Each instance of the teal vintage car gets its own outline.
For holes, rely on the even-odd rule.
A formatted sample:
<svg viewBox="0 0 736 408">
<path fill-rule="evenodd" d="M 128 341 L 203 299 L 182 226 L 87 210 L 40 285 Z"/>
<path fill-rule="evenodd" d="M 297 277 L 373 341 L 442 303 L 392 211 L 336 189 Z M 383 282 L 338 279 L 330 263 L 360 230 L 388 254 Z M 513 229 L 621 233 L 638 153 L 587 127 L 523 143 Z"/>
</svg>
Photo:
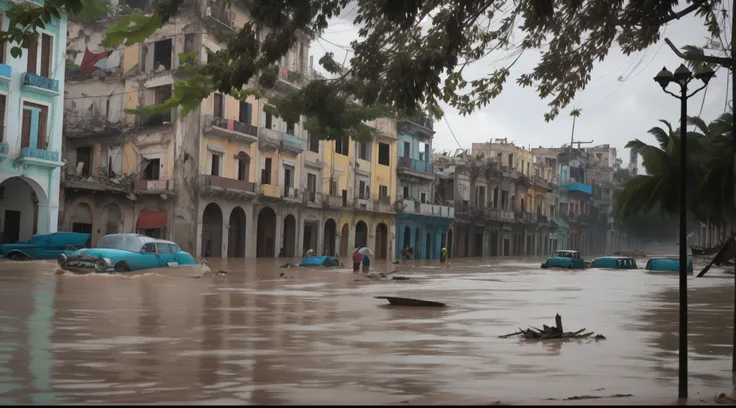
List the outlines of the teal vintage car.
<svg viewBox="0 0 736 408">
<path fill-rule="evenodd" d="M 61 232 L 37 234 L 27 241 L 22 241 L 0 245 L 0 257 L 4 257 L 13 260 L 50 259 L 55 259 L 66 250 L 85 247 L 90 239 L 91 234 L 87 233 Z"/>
<path fill-rule="evenodd" d="M 156 239 L 138 234 L 112 234 L 101 237 L 96 248 L 66 251 L 58 256 L 57 263 L 61 269 L 73 272 L 89 273 L 94 271 L 103 273 L 108 272 L 127 272 L 166 267 L 191 266 L 199 266 L 191 254 L 185 252 L 174 242 Z"/>
<path fill-rule="evenodd" d="M 591 263 L 590 268 L 620 269 L 638 269 L 636 262 L 633 258 L 625 257 L 601 257 L 597 258 Z"/>
<path fill-rule="evenodd" d="M 585 263 L 578 251 L 568 250 L 557 250 L 545 262 L 541 264 L 541 268 L 558 268 L 581 269 L 585 269 Z"/>
<path fill-rule="evenodd" d="M 647 262 L 645 269 L 651 272 L 658 272 L 662 273 L 667 272 L 672 272 L 676 273 L 679 272 L 679 258 L 650 258 Z M 687 260 L 687 274 L 693 274 L 693 265 L 692 260 Z"/>
</svg>

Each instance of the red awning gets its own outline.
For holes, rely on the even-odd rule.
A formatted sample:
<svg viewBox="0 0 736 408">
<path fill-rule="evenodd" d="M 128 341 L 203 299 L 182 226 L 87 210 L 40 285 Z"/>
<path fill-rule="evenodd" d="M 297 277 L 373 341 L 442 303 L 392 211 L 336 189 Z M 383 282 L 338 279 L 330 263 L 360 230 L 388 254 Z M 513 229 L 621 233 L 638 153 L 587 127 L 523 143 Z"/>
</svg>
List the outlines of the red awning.
<svg viewBox="0 0 736 408">
<path fill-rule="evenodd" d="M 152 210 L 145 211 L 141 211 L 139 215 L 137 225 L 137 229 L 141 230 L 148 229 L 155 229 L 167 226 L 167 215 L 166 211 Z"/>
</svg>

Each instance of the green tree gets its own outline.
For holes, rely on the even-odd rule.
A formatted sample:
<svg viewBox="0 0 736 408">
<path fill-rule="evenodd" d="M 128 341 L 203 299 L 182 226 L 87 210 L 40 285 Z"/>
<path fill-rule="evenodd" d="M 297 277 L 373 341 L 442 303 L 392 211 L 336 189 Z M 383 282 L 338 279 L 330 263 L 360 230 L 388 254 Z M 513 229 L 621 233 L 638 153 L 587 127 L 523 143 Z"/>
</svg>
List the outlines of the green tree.
<svg viewBox="0 0 736 408">
<path fill-rule="evenodd" d="M 355 24 L 360 26 L 360 39 L 352 43 L 353 55 L 348 69 L 343 70 L 329 54 L 319 61 L 327 71 L 337 75 L 336 79 L 314 81 L 289 97 L 271 99 L 275 111 L 288 119 L 303 114 L 309 118 L 308 128 L 330 138 L 366 132 L 361 121 L 389 110 L 412 115 L 424 108 L 436 116 L 441 116 L 440 100 L 467 114 L 487 104 L 502 92 L 513 66 L 522 54 L 531 50 L 541 50 L 541 59 L 535 69 L 520 76 L 516 82 L 523 87 L 535 87 L 540 98 L 550 98 L 546 120 L 552 120 L 588 83 L 596 61 L 604 60 L 615 43 L 626 55 L 645 49 L 660 40 L 661 27 L 688 14 L 698 14 L 710 31 L 712 42 L 723 36 L 722 0 L 692 0 L 683 5 L 681 1 L 613 2 L 606 0 L 539 0 L 526 2 L 507 0 L 408 0 L 404 1 L 360 0 L 356 6 L 348 0 L 248 0 L 251 18 L 227 43 L 227 47 L 209 56 L 208 63 L 200 67 L 198 79 L 178 83 L 170 105 L 182 105 L 185 112 L 214 90 L 226 93 L 240 92 L 249 81 L 269 71 L 294 44 L 299 33 L 318 35 L 326 29 L 330 20 L 348 7 L 356 10 Z M 7 14 L 11 23 L 7 31 L 0 33 L 0 41 L 19 43 L 10 52 L 16 57 L 36 29 L 59 17 L 61 9 L 77 14 L 94 0 L 48 0 L 40 7 L 32 7 L 26 2 L 14 2 Z M 130 44 L 142 41 L 173 16 L 184 0 L 159 0 L 151 17 L 135 13 L 121 18 L 119 24 L 109 30 L 105 44 Z M 514 49 L 518 56 L 508 65 L 479 78 L 468 78 L 464 68 L 490 54 Z M 732 68 L 732 54 L 720 41 L 728 56 L 708 55 L 708 47 L 687 47 L 682 57 L 695 63 L 707 63 Z M 259 36 L 265 29 L 271 30 L 266 37 Z"/>
<path fill-rule="evenodd" d="M 627 143 L 626 147 L 631 149 L 641 156 L 646 174 L 635 176 L 624 184 L 624 188 L 616 195 L 616 203 L 619 214 L 624 217 L 653 212 L 657 212 L 666 216 L 671 216 L 679 213 L 680 194 L 679 185 L 679 180 L 682 170 L 680 163 L 680 150 L 682 146 L 679 129 L 674 130 L 669 122 L 661 120 L 665 127 L 653 127 L 647 132 L 657 140 L 657 145 L 650 145 L 638 139 L 633 140 Z M 700 178 L 702 174 L 702 167 L 697 165 L 699 159 L 703 157 L 703 148 L 701 134 L 690 132 L 687 139 L 687 149 L 691 152 L 686 176 L 691 197 L 701 189 Z"/>
</svg>

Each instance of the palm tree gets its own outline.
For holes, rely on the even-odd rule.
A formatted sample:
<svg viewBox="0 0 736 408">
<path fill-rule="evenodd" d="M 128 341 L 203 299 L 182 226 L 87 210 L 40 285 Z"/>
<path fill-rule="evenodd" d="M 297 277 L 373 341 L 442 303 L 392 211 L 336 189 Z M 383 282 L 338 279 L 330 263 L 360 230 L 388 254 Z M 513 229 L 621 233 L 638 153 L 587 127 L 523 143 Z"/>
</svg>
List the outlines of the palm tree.
<svg viewBox="0 0 736 408">
<path fill-rule="evenodd" d="M 733 112 L 726 112 L 708 125 L 699 117 L 689 117 L 689 123 L 695 126 L 698 132 L 691 132 L 698 135 L 702 142 L 703 150 L 702 162 L 699 163 L 702 177 L 697 195 L 699 199 L 696 204 L 696 210 L 703 220 L 707 220 L 717 223 L 725 221 L 734 222 L 736 218 L 736 210 L 734 206 L 734 176 L 732 138 L 733 140 Z"/>
<path fill-rule="evenodd" d="M 648 133 L 656 138 L 658 145 L 649 145 L 638 139 L 633 140 L 627 143 L 626 148 L 630 148 L 641 156 L 646 174 L 636 176 L 625 183 L 624 188 L 617 196 L 616 200 L 619 214 L 625 217 L 656 212 L 662 215 L 675 215 L 679 213 L 679 199 L 680 195 L 679 178 L 681 173 L 680 158 L 681 139 L 679 129 L 675 131 L 667 120 L 659 120 L 666 128 L 658 127 L 651 128 Z M 700 191 L 700 185 L 699 178 L 702 173 L 701 167 L 688 164 L 687 182 L 690 187 L 690 197 L 694 196 L 694 192 Z M 690 158 L 700 158 L 703 151 L 700 134 L 693 132 L 688 138 L 688 149 L 691 153 Z"/>
</svg>

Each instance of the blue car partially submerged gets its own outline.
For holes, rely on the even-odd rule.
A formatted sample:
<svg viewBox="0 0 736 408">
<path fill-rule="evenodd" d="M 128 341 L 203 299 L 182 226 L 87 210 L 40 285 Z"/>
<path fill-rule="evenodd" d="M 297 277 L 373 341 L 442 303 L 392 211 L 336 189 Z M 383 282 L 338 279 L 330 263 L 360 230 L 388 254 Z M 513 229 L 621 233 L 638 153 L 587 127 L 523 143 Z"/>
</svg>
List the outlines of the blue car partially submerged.
<svg viewBox="0 0 736 408">
<path fill-rule="evenodd" d="M 557 268 L 580 269 L 585 269 L 585 263 L 578 251 L 570 250 L 557 250 L 545 262 L 541 264 L 541 268 Z"/>
<path fill-rule="evenodd" d="M 633 258 L 627 257 L 601 257 L 597 258 L 591 263 L 590 268 L 618 269 L 638 269 L 636 262 Z"/>
<path fill-rule="evenodd" d="M 647 262 L 645 269 L 651 272 L 664 272 L 675 273 L 679 272 L 679 258 L 650 258 Z M 691 260 L 687 260 L 687 274 L 693 274 L 693 264 Z"/>
<path fill-rule="evenodd" d="M 74 250 L 85 247 L 90 239 L 91 234 L 87 233 L 60 232 L 41 234 L 34 235 L 29 241 L 22 241 L 0 245 L 0 257 L 16 260 L 47 259 L 55 259 L 66 250 Z"/>
<path fill-rule="evenodd" d="M 304 267 L 316 267 L 320 266 L 329 267 L 339 266 L 339 261 L 337 258 L 329 256 L 311 256 L 303 259 L 299 266 Z"/>
<path fill-rule="evenodd" d="M 164 267 L 199 266 L 192 255 L 183 251 L 175 242 L 157 239 L 138 234 L 112 234 L 102 237 L 95 248 L 83 249 L 75 251 L 66 251 L 57 257 L 57 263 L 61 269 L 73 272 L 82 273 L 98 272 L 102 273 L 111 272 L 129 272 Z"/>
</svg>

